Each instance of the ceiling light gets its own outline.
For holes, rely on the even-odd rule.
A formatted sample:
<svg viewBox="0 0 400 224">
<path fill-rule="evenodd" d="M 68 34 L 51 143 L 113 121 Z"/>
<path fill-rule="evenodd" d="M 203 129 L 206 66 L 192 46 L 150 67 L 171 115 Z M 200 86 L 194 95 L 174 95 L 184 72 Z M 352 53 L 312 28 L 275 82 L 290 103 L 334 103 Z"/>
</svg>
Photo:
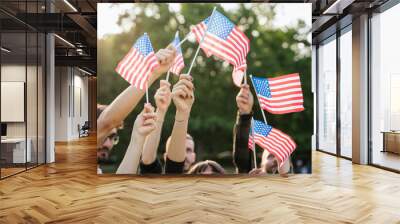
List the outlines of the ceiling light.
<svg viewBox="0 0 400 224">
<path fill-rule="evenodd" d="M 93 75 L 89 72 L 78 67 L 78 71 L 79 70 L 84 73 L 90 76 L 91 76 Z"/>
<path fill-rule="evenodd" d="M 354 2 L 356 0 L 337 0 L 327 8 L 322 14 L 342 14 L 344 9 L 346 8 Z"/>
<path fill-rule="evenodd" d="M 4 47 L 1 47 L 1 51 L 3 51 L 7 53 L 10 53 L 12 51 Z"/>
<path fill-rule="evenodd" d="M 68 0 L 64 0 L 65 4 L 67 4 L 73 11 L 78 12 L 78 11 Z"/>
<path fill-rule="evenodd" d="M 70 42 L 60 36 L 56 34 L 53 35 L 65 43 L 73 48 L 75 48 L 75 45 L 74 45 Z"/>
</svg>

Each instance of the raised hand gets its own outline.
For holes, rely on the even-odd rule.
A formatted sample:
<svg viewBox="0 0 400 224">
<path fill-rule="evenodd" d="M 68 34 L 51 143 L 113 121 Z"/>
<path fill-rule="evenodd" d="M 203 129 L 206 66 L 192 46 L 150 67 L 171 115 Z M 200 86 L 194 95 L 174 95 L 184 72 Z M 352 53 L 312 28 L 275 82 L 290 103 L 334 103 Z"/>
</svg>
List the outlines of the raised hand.
<svg viewBox="0 0 400 224">
<path fill-rule="evenodd" d="M 192 78 L 190 75 L 182 74 L 180 77 L 179 81 L 174 85 L 172 92 L 172 99 L 176 107 L 177 113 L 185 115 L 189 115 L 191 110 L 191 108 L 194 102 L 194 86 L 192 82 Z"/>
<path fill-rule="evenodd" d="M 168 47 L 164 49 L 160 49 L 155 55 L 160 65 L 159 67 L 154 70 L 154 72 L 157 76 L 158 77 L 162 74 L 168 71 L 169 69 L 172 65 L 175 59 L 176 55 L 176 50 L 173 45 L 169 45 Z"/>
<path fill-rule="evenodd" d="M 160 88 L 156 91 L 155 96 L 154 96 L 157 108 L 157 112 L 165 113 L 168 109 L 169 106 L 171 102 L 171 94 L 170 83 L 165 80 L 160 80 Z"/>
<path fill-rule="evenodd" d="M 249 88 L 249 85 L 245 84 L 242 84 L 241 87 L 240 91 L 236 97 L 236 100 L 239 112 L 242 115 L 251 113 L 254 101 L 253 95 L 252 94 Z"/>
<path fill-rule="evenodd" d="M 154 112 L 154 108 L 150 103 L 145 104 L 143 111 L 137 116 L 137 117 L 134 124 L 133 131 L 139 136 L 144 137 L 151 133 L 156 127 L 156 115 Z"/>
</svg>

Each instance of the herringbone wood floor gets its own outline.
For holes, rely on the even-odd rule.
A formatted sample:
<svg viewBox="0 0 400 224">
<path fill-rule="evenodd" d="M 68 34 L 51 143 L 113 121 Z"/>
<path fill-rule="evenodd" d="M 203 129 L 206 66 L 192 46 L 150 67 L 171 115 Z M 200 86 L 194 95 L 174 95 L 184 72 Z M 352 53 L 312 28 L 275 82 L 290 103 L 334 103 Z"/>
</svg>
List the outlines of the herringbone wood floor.
<svg viewBox="0 0 400 224">
<path fill-rule="evenodd" d="M 368 166 L 351 165 L 351 162 L 318 152 L 313 152 L 313 175 L 296 175 L 285 178 L 274 176 L 252 178 L 246 177 L 210 178 L 192 177 L 178 178 L 170 177 L 160 178 L 121 176 L 96 176 L 96 159 L 95 138 L 91 137 L 77 142 L 57 145 L 57 163 L 40 167 L 7 179 L 0 181 L 0 223 L 177 223 L 385 223 L 400 223 L 400 175 Z"/>
</svg>

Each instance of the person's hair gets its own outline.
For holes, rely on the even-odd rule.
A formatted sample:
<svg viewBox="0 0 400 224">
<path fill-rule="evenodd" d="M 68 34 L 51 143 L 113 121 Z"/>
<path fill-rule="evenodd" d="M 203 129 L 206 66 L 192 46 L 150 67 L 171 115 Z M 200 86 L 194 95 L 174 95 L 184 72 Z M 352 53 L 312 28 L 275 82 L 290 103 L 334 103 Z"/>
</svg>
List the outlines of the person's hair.
<svg viewBox="0 0 400 224">
<path fill-rule="evenodd" d="M 191 135 L 187 133 L 186 135 L 186 139 L 192 140 L 193 141 L 194 151 L 196 154 L 196 148 L 194 139 Z M 165 147 L 166 147 L 170 144 L 171 138 L 171 136 L 169 136 L 166 142 Z"/>
<path fill-rule="evenodd" d="M 274 174 L 279 172 L 279 167 L 277 160 L 274 155 L 270 154 L 267 154 L 269 155 L 264 158 L 266 158 L 270 156 L 272 156 L 273 159 L 274 157 L 273 166 L 272 165 L 271 170 L 267 170 L 267 168 L 266 166 L 264 167 L 263 168 L 266 173 L 270 173 Z M 293 165 L 291 160 L 290 157 L 289 157 L 287 161 L 284 163 L 288 162 L 289 163 L 289 167 L 288 165 L 285 170 L 284 170 L 286 174 L 289 173 L 293 173 Z"/>
<path fill-rule="evenodd" d="M 189 139 L 193 141 L 194 143 L 194 141 L 193 137 L 189 134 L 187 133 L 186 135 L 186 139 Z"/>
<path fill-rule="evenodd" d="M 186 135 L 186 139 L 189 140 L 191 140 L 193 143 L 193 150 L 196 154 L 196 147 L 194 139 L 188 132 Z"/>
<path fill-rule="evenodd" d="M 107 106 L 108 105 L 97 104 L 97 120 L 99 118 L 100 114 L 104 111 Z"/>
<path fill-rule="evenodd" d="M 97 120 L 100 116 L 102 112 L 103 113 L 106 108 L 108 105 L 97 104 Z M 124 128 L 124 125 L 123 120 L 120 125 L 117 127 L 116 128 L 120 130 Z"/>
<path fill-rule="evenodd" d="M 211 167 L 212 171 L 217 174 L 225 174 L 225 170 L 224 169 L 221 165 L 214 161 L 208 160 L 204 161 L 202 161 L 197 163 L 193 166 L 191 168 L 188 172 L 188 174 L 201 174 L 205 172 L 208 167 Z"/>
</svg>

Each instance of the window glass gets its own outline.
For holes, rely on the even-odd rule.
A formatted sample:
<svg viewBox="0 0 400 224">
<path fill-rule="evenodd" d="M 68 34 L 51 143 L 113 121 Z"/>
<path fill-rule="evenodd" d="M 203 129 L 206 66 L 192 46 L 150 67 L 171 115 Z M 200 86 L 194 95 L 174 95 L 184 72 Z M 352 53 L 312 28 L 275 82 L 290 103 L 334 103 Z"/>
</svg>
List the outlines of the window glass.
<svg viewBox="0 0 400 224">
<path fill-rule="evenodd" d="M 318 149 L 332 153 L 336 153 L 336 43 L 335 36 L 333 36 L 330 41 L 319 46 L 318 51 L 318 121 Z"/>
<path fill-rule="evenodd" d="M 26 170 L 26 163 L 31 161 L 30 141 L 26 141 L 26 120 L 25 116 L 26 108 L 25 102 L 26 94 L 26 83 L 27 65 L 26 67 L 27 55 L 26 32 L 22 31 L 8 30 L 4 28 L 1 31 L 1 81 L 0 89 L 1 93 L 0 106 L 2 131 L 1 144 L 0 148 L 1 152 L 0 167 L 1 165 L 1 178 L 3 178 L 17 173 Z"/>
<path fill-rule="evenodd" d="M 351 30 L 347 32 L 342 34 L 340 38 L 340 119 L 341 135 L 340 139 L 341 145 L 340 149 L 341 151 L 341 155 L 350 158 L 352 157 L 352 34 Z"/>
<path fill-rule="evenodd" d="M 397 5 L 382 13 L 374 15 L 371 20 L 372 31 L 372 35 L 371 39 L 372 43 L 371 56 L 372 61 L 371 86 L 371 110 L 372 163 L 393 169 L 400 170 L 400 102 L 399 98 L 400 94 L 400 66 L 398 54 L 400 51 L 400 34 L 396 28 L 400 19 L 400 4 Z"/>
</svg>

